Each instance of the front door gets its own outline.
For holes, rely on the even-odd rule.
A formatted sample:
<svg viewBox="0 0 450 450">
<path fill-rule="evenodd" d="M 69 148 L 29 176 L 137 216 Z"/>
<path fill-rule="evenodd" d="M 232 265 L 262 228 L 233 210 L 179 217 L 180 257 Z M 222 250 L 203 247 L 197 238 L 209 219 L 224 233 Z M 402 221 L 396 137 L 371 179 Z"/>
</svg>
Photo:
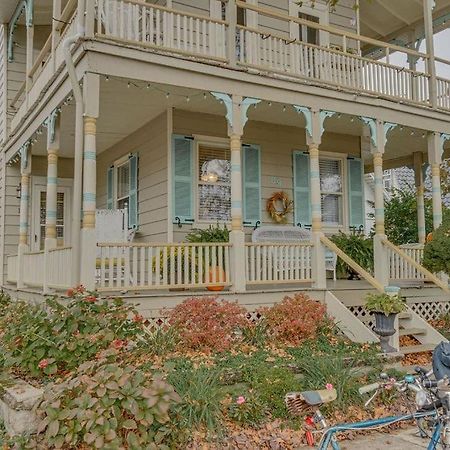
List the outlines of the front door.
<svg viewBox="0 0 450 450">
<path fill-rule="evenodd" d="M 32 216 L 31 239 L 30 239 L 32 250 L 37 251 L 44 249 L 45 235 L 46 207 L 46 195 L 47 187 L 45 178 L 38 178 L 33 180 L 32 203 Z M 69 245 L 70 235 L 71 211 L 71 190 L 72 192 L 71 180 L 60 180 L 59 178 L 57 192 L 57 210 L 56 224 L 57 246 Z"/>
</svg>

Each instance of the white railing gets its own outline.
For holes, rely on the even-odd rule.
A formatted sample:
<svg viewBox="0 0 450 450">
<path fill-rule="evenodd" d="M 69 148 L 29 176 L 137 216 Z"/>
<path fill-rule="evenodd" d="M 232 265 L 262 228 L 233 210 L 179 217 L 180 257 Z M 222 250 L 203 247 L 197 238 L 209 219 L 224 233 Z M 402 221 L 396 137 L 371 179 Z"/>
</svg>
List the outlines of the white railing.
<svg viewBox="0 0 450 450">
<path fill-rule="evenodd" d="M 450 110 L 450 81 L 446 79 L 442 78 L 437 78 L 437 97 L 438 107 L 439 107 L 443 109 Z"/>
<path fill-rule="evenodd" d="M 390 280 L 423 280 L 426 278 L 423 273 L 419 272 L 410 262 L 394 251 L 388 247 L 388 249 L 390 268 Z M 423 260 L 424 244 L 407 244 L 398 246 L 403 252 L 417 263 L 421 265 Z"/>
<path fill-rule="evenodd" d="M 43 250 L 38 252 L 25 252 L 22 259 L 23 263 L 22 274 L 23 272 L 23 283 L 26 285 L 36 287 L 43 287 L 44 283 L 45 271 L 45 254 Z"/>
<path fill-rule="evenodd" d="M 246 276 L 247 284 L 272 284 L 296 282 L 312 282 L 311 262 L 313 243 L 286 244 L 274 243 L 248 243 L 245 245 L 246 251 Z"/>
<path fill-rule="evenodd" d="M 72 284 L 72 247 L 57 247 L 59 248 L 50 249 L 46 256 L 46 283 L 49 288 L 60 289 L 68 289 Z"/>
<path fill-rule="evenodd" d="M 272 34 L 268 35 L 263 32 L 240 26 L 238 30 L 237 49 L 238 60 L 241 65 L 270 71 L 289 76 L 309 79 L 358 91 L 364 91 L 419 103 L 428 103 L 428 74 L 412 71 L 405 68 L 362 57 L 356 54 L 318 46 L 295 40 L 289 40 L 285 37 Z"/>
<path fill-rule="evenodd" d="M 97 7 L 97 37 L 102 36 L 119 40 L 129 43 L 134 43 L 147 47 L 155 47 L 183 54 L 204 57 L 226 61 L 226 34 L 227 22 L 220 20 L 216 20 L 208 17 L 179 11 L 135 0 L 98 0 Z"/>
<path fill-rule="evenodd" d="M 18 255 L 8 255 L 6 256 L 7 262 L 7 282 L 13 283 L 17 283 L 18 277 Z"/>
<path fill-rule="evenodd" d="M 98 243 L 99 255 L 96 264 L 96 279 L 98 288 L 105 290 L 125 290 L 183 288 L 191 288 L 213 286 L 226 286 L 231 284 L 230 273 L 230 243 L 182 243 L 176 244 L 156 243 L 134 244 Z"/>
</svg>

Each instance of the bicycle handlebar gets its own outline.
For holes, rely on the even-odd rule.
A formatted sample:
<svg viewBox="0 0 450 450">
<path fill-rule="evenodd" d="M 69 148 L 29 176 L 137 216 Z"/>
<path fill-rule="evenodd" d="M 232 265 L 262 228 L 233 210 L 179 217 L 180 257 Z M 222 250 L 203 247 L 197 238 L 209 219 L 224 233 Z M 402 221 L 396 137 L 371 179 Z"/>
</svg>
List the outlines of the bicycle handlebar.
<svg viewBox="0 0 450 450">
<path fill-rule="evenodd" d="M 362 386 L 358 389 L 359 394 L 361 395 L 372 392 L 380 388 L 380 383 L 373 383 L 368 385 Z"/>
</svg>

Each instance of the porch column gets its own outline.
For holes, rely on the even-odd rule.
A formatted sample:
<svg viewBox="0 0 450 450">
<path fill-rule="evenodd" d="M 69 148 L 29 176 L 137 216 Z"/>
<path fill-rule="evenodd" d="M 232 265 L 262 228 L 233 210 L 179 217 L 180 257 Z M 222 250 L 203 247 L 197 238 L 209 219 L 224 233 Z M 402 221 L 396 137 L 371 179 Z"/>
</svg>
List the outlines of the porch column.
<svg viewBox="0 0 450 450">
<path fill-rule="evenodd" d="M 436 74 L 435 57 L 433 37 L 433 21 L 432 12 L 435 4 L 435 0 L 423 0 L 424 26 L 426 45 L 426 53 L 430 56 L 426 62 L 426 69 L 430 76 L 429 81 L 430 103 L 433 108 L 437 108 L 437 85 Z"/>
<path fill-rule="evenodd" d="M 24 274 L 23 269 L 23 263 L 24 253 L 29 250 L 28 232 L 29 230 L 28 214 L 29 210 L 30 186 L 31 164 L 31 153 L 30 144 L 28 141 L 21 150 L 21 187 L 20 196 L 19 219 L 19 234 L 18 257 L 18 273 L 17 288 L 24 288 L 23 277 Z"/>
<path fill-rule="evenodd" d="M 97 75 L 89 74 L 84 79 L 85 112 L 84 121 L 84 140 L 83 163 L 83 191 L 82 196 L 83 212 L 81 236 L 81 256 L 80 281 L 87 289 L 91 290 L 95 288 L 96 239 L 95 230 L 96 197 L 96 128 L 99 104 L 99 78 Z"/>
<path fill-rule="evenodd" d="M 424 244 L 426 240 L 426 232 L 425 213 L 424 194 L 425 188 L 424 184 L 423 167 L 423 154 L 420 152 L 416 152 L 413 154 L 414 162 L 415 179 L 416 193 L 417 213 L 418 233 L 418 241 L 420 244 Z"/>
<path fill-rule="evenodd" d="M 428 159 L 431 166 L 432 184 L 432 199 L 433 221 L 433 229 L 437 229 L 442 223 L 442 196 L 441 189 L 440 166 L 442 159 L 442 144 L 440 134 L 433 132 L 428 134 Z"/>
</svg>

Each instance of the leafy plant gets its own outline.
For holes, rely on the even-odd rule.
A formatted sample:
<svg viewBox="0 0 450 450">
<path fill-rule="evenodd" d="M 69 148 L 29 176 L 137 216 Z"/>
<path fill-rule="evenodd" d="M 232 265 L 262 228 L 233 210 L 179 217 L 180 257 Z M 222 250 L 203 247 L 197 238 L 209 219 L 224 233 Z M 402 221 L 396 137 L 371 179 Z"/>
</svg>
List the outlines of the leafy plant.
<svg viewBox="0 0 450 450">
<path fill-rule="evenodd" d="M 130 366 L 124 368 L 116 363 L 109 363 L 105 358 L 99 361 L 82 364 L 74 375 L 60 384 L 52 384 L 46 389 L 43 401 L 38 409 L 41 419 L 37 440 L 43 440 L 47 448 L 70 448 L 84 445 L 90 448 L 127 448 L 137 450 L 143 448 L 160 449 L 170 429 L 168 427 L 170 409 L 180 402 L 180 398 L 168 383 Z"/>
<path fill-rule="evenodd" d="M 87 292 L 81 286 L 68 292 L 71 298 L 68 303 L 52 297 L 47 299 L 44 305 L 33 305 L 20 301 L 9 303 L 3 310 L 4 315 L 0 319 L 0 327 L 3 332 L 1 344 L 6 366 L 15 367 L 32 376 L 38 377 L 43 375 L 52 376 L 59 372 L 66 372 L 77 368 L 81 363 L 95 358 L 100 351 L 110 348 L 124 350 L 129 342 L 135 340 L 142 332 L 142 318 L 131 305 L 126 304 L 120 299 L 99 301 L 96 293 Z"/>
<path fill-rule="evenodd" d="M 276 341 L 289 344 L 298 344 L 307 339 L 313 338 L 316 334 L 319 328 L 323 325 L 326 320 L 326 307 L 317 301 L 311 299 L 307 296 L 303 294 L 295 294 L 294 297 L 285 297 L 282 302 L 276 304 L 270 308 L 263 308 L 258 311 L 264 316 L 264 320 L 267 325 L 269 335 Z"/>
<path fill-rule="evenodd" d="M 450 276 L 450 209 L 446 209 L 444 212 L 442 225 L 432 233 L 431 239 L 425 245 L 424 252 L 423 265 L 431 271 L 437 273 L 442 271 Z"/>
<path fill-rule="evenodd" d="M 228 302 L 223 300 L 219 301 L 213 297 L 197 298 L 193 297 L 184 301 L 168 313 L 169 323 L 177 329 L 182 340 L 183 348 L 198 349 L 209 351 L 222 351 L 226 350 L 236 341 L 240 339 L 238 331 L 247 326 L 246 314 L 246 310 L 236 303 Z"/>
<path fill-rule="evenodd" d="M 165 355 L 175 350 L 180 341 L 179 333 L 175 327 L 165 326 L 161 325 L 152 331 L 146 331 L 146 334 L 142 342 L 142 348 L 144 352 L 159 356 Z"/>
<path fill-rule="evenodd" d="M 354 231 L 350 234 L 345 234 L 341 232 L 331 237 L 331 240 L 352 259 L 361 266 L 361 267 L 369 272 L 373 272 L 373 262 L 374 258 L 373 249 L 373 240 L 364 236 L 364 234 Z M 356 275 L 352 268 L 347 265 L 344 261 L 338 258 L 337 265 L 337 272 L 339 277 L 352 277 Z"/>
<path fill-rule="evenodd" d="M 261 348 L 267 343 L 268 335 L 268 327 L 266 322 L 262 317 L 258 322 L 254 323 L 250 323 L 245 327 L 242 330 L 243 341 L 248 344 Z"/>
<path fill-rule="evenodd" d="M 377 312 L 385 314 L 386 316 L 390 314 L 398 314 L 406 309 L 406 304 L 403 298 L 397 295 L 391 296 L 385 293 L 380 294 L 368 294 L 366 297 L 365 309 L 372 312 Z"/>
<path fill-rule="evenodd" d="M 207 430 L 210 435 L 219 435 L 223 425 L 223 414 L 221 401 L 224 399 L 224 392 L 220 389 L 219 382 L 219 373 L 204 367 L 196 369 L 184 369 L 171 371 L 168 376 L 168 380 L 174 387 L 177 393 L 181 396 L 182 400 L 176 407 L 173 423 L 179 430 L 183 430 L 191 435 L 193 430 Z"/>
<path fill-rule="evenodd" d="M 230 419 L 240 424 L 240 425 L 256 427 L 262 423 L 267 416 L 267 407 L 254 392 L 250 392 L 247 394 L 238 396 L 233 398 L 227 409 L 227 414 Z"/>
<path fill-rule="evenodd" d="M 193 243 L 212 243 L 217 242 L 221 243 L 225 242 L 229 242 L 229 231 L 224 223 L 223 229 L 219 224 L 215 225 L 211 225 L 205 229 L 200 229 L 196 228 L 191 230 L 191 232 L 186 235 L 186 241 Z"/>
</svg>

